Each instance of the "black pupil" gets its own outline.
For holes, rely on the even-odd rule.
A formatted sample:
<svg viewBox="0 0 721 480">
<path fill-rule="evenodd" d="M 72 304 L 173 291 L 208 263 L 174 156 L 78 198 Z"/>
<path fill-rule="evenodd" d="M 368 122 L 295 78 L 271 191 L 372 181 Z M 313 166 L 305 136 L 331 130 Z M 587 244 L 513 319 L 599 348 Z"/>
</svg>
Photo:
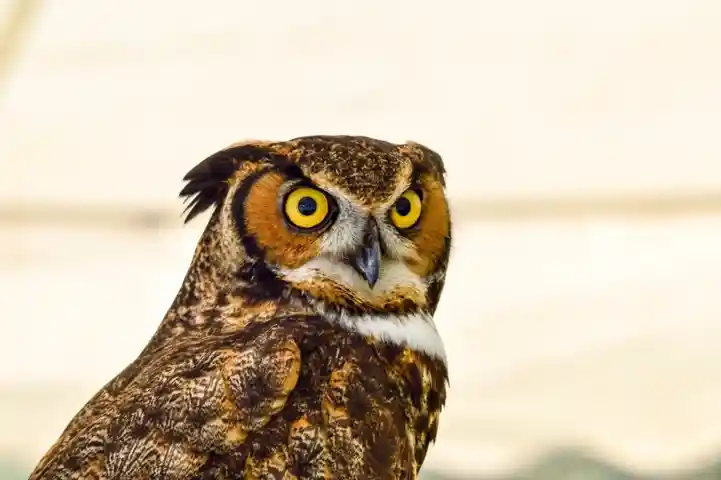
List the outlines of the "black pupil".
<svg viewBox="0 0 721 480">
<path fill-rule="evenodd" d="M 317 203 L 313 198 L 309 197 L 302 197 L 298 204 L 298 210 L 301 214 L 305 216 L 309 216 L 316 212 L 317 207 Z"/>
<path fill-rule="evenodd" d="M 404 216 L 408 215 L 411 210 L 411 204 L 409 200 L 405 197 L 400 197 L 397 201 L 395 205 L 396 210 L 399 215 Z"/>
</svg>

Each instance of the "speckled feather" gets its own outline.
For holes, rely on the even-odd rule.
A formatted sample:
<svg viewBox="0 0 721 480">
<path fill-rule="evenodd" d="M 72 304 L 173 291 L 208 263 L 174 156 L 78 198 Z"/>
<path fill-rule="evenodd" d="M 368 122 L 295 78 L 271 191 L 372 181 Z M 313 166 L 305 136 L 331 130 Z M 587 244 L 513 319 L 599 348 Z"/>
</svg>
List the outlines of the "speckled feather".
<svg viewBox="0 0 721 480">
<path fill-rule="evenodd" d="M 404 163 L 412 162 L 414 175 L 428 174 L 443 184 L 444 167 L 438 155 L 419 144 L 395 145 L 362 137 L 307 137 L 286 142 L 256 142 L 234 145 L 210 157 L 189 172 L 181 195 L 190 197 L 188 220 L 209 207 L 217 206 L 201 239 L 183 284 L 159 328 L 137 359 L 104 387 L 80 410 L 36 467 L 30 479 L 173 479 L 272 478 L 293 479 L 416 478 L 430 443 L 436 439 L 439 417 L 446 396 L 447 368 L 444 361 L 405 345 L 391 343 L 347 329 L 322 314 L 347 308 L 322 302 L 278 278 L 263 260 L 271 247 L 259 243 L 237 220 L 253 182 L 269 169 L 300 169 L 303 175 L 322 174 L 360 200 L 392 196 Z M 450 239 L 449 229 L 441 252 L 434 252 L 428 268 L 428 292 L 422 306 L 401 302 L 392 314 L 435 310 L 444 282 Z"/>
</svg>

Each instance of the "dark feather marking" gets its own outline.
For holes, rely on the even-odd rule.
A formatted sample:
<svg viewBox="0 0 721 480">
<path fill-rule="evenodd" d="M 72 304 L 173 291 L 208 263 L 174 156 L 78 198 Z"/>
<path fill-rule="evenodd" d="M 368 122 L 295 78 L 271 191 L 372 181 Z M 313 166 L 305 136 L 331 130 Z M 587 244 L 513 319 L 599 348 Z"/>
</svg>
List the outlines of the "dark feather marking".
<svg viewBox="0 0 721 480">
<path fill-rule="evenodd" d="M 81 457 L 77 456 L 70 456 L 66 462 L 65 466 L 67 470 L 74 470 L 78 469 L 81 465 Z"/>
<path fill-rule="evenodd" d="M 441 278 L 441 280 L 434 281 L 429 284 L 426 296 L 427 299 L 428 309 L 431 314 L 434 314 L 438 304 L 442 290 L 444 286 L 444 282 Z"/>
<path fill-rule="evenodd" d="M 412 172 L 409 184 L 409 188 L 415 190 L 423 200 L 423 192 L 420 186 L 420 178 L 423 174 L 428 172 L 428 169 L 421 165 L 415 164 Z"/>
<path fill-rule="evenodd" d="M 391 472 L 393 458 L 398 448 L 397 434 L 393 433 L 391 425 L 385 422 L 372 426 L 368 425 L 374 434 L 374 441 L 369 445 L 370 447 L 364 455 L 369 468 L 369 473 L 378 472 Z"/>
<path fill-rule="evenodd" d="M 439 391 L 434 389 L 429 392 L 428 401 L 428 406 L 430 410 L 435 411 L 439 410 L 445 405 L 442 399 Z"/>
<path fill-rule="evenodd" d="M 257 376 L 247 381 L 248 394 L 243 400 L 245 404 L 240 406 L 251 411 L 256 408 L 267 399 L 277 395 L 278 394 L 279 386 L 272 384 L 266 373 L 262 372 Z"/>
<path fill-rule="evenodd" d="M 254 305 L 264 301 L 282 298 L 284 293 L 288 288 L 287 284 L 276 276 L 264 263 L 258 262 L 254 262 L 243 265 L 237 272 L 235 276 L 239 279 L 244 283 L 236 287 L 233 291 L 233 295 L 238 296 L 247 296 L 247 305 Z"/>
<path fill-rule="evenodd" d="M 359 384 L 352 384 L 348 386 L 348 401 L 347 406 L 350 417 L 359 421 L 363 420 L 371 410 L 373 406 L 371 398 L 365 390 Z"/>
<path fill-rule="evenodd" d="M 416 418 L 416 419 L 414 427 L 416 431 L 423 432 L 428 430 L 429 423 L 429 419 L 428 415 L 422 414 Z"/>
<path fill-rule="evenodd" d="M 429 283 L 426 298 L 429 312 L 433 315 L 437 309 L 445 283 L 445 275 Z M 436 268 L 440 271 L 445 271 L 450 260 L 451 242 L 451 238 L 449 237 L 445 239 L 443 256 L 440 259 Z"/>
<path fill-rule="evenodd" d="M 270 168 L 263 168 L 249 175 L 243 181 L 235 193 L 232 202 L 232 212 L 239 236 L 247 255 L 253 258 L 258 259 L 263 258 L 263 252 L 253 237 L 247 234 L 244 221 L 245 215 L 245 201 L 252 187 L 258 179 L 274 170 Z"/>
<path fill-rule="evenodd" d="M 421 400 L 423 393 L 423 383 L 420 371 L 416 365 L 409 365 L 406 371 L 406 378 L 409 394 L 412 402 L 415 408 L 420 409 L 421 407 Z"/>
<path fill-rule="evenodd" d="M 293 164 L 288 164 L 283 168 L 283 172 L 287 177 L 296 179 L 308 182 L 308 183 L 312 183 L 303 173 L 301 169 L 297 165 Z"/>
</svg>

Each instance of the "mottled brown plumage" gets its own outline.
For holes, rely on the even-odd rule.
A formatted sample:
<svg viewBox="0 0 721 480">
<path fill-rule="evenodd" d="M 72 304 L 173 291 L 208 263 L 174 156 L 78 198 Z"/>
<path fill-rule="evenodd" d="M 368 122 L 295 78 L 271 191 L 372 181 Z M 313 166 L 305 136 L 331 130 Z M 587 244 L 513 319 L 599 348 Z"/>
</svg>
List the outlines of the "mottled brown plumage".
<svg viewBox="0 0 721 480">
<path fill-rule="evenodd" d="M 432 150 L 414 143 L 396 145 L 364 137 L 316 136 L 281 142 L 249 142 L 233 145 L 209 157 L 189 172 L 181 195 L 189 198 L 187 220 L 215 206 L 179 293 L 152 339 L 134 362 L 104 387 L 80 410 L 36 467 L 30 479 L 214 479 L 218 478 L 339 479 L 416 479 L 430 443 L 434 441 L 446 395 L 447 369 L 442 345 L 432 321 L 445 278 L 451 235 L 442 159 Z M 305 185 L 322 190 L 329 200 L 329 214 L 317 228 L 299 228 L 283 213 L 288 192 Z M 405 212 L 409 206 L 399 204 L 399 196 L 410 187 L 423 199 L 420 218 L 412 228 L 394 228 L 387 214 L 392 207 Z M 320 207 L 303 205 L 304 216 Z"/>
</svg>

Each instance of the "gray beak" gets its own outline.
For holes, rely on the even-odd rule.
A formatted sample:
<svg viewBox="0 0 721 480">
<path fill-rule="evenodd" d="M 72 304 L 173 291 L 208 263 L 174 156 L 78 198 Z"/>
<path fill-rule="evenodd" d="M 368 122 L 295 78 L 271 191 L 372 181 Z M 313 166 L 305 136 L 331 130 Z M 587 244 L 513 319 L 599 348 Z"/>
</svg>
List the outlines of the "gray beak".
<svg viewBox="0 0 721 480">
<path fill-rule="evenodd" d="M 381 262 L 381 248 L 378 228 L 375 220 L 370 220 L 366 231 L 364 235 L 363 245 L 352 255 L 349 261 L 350 265 L 366 280 L 371 288 L 375 285 L 379 277 Z"/>
</svg>

